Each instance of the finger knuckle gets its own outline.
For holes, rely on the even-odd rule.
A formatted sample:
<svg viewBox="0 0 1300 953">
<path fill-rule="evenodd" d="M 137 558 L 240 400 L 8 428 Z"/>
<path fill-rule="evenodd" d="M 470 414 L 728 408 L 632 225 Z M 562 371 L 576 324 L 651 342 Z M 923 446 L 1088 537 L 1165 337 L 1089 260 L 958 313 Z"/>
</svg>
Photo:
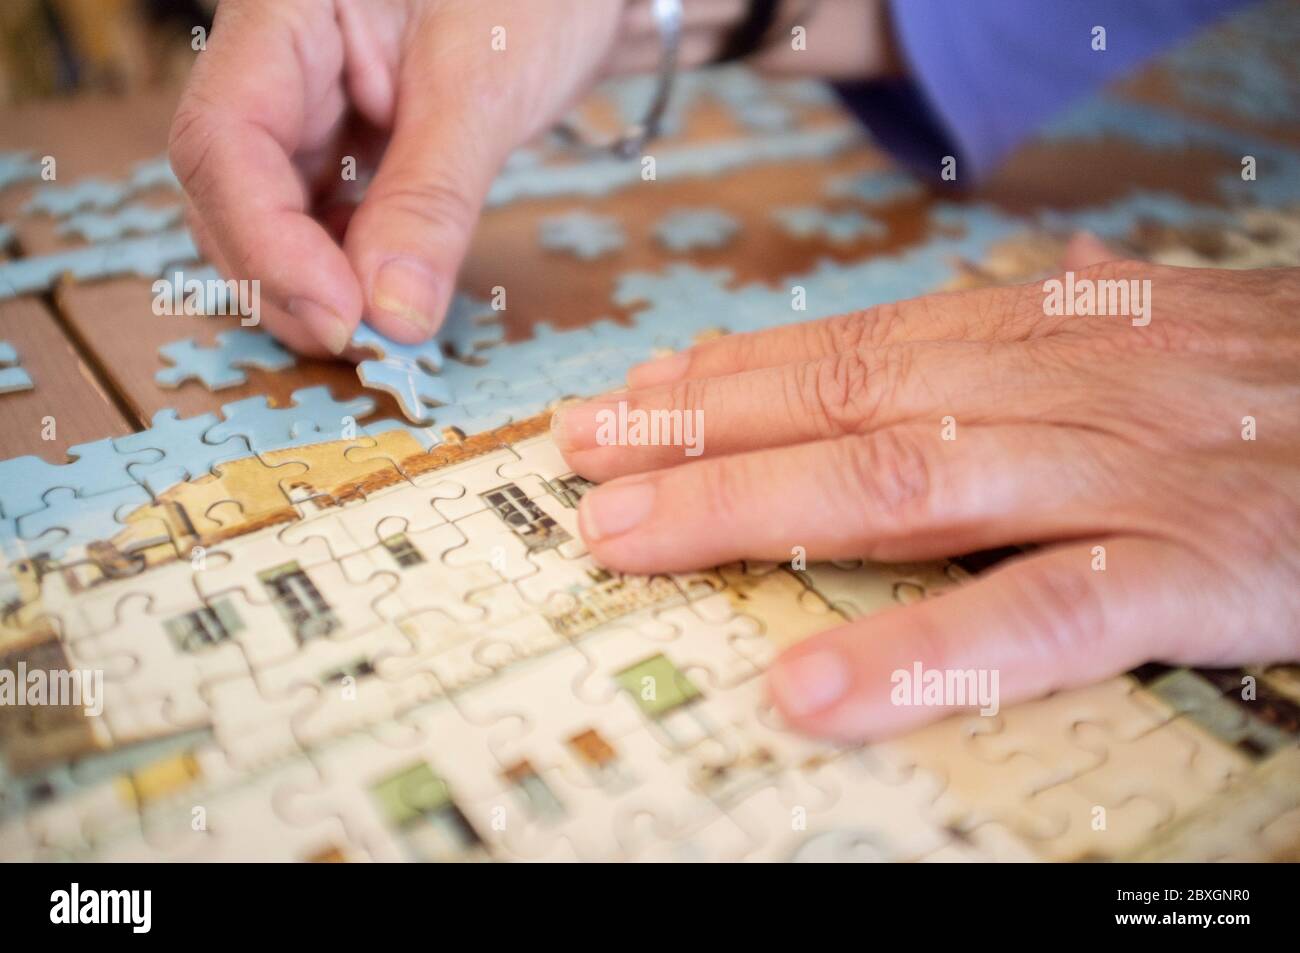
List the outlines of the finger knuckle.
<svg viewBox="0 0 1300 953">
<path fill-rule="evenodd" d="M 1013 589 L 1012 610 L 1019 618 L 1016 631 L 1031 650 L 1049 661 L 1089 657 L 1105 638 L 1105 613 L 1101 595 L 1090 573 L 1058 561 L 1030 560 L 1012 570 Z"/>
<path fill-rule="evenodd" d="M 808 325 L 810 333 L 820 336 L 823 340 L 823 353 L 831 354 L 846 351 L 855 351 L 864 346 L 871 309 L 865 309 L 833 317 L 823 322 L 818 322 Z"/>
<path fill-rule="evenodd" d="M 850 496 L 862 499 L 869 511 L 872 524 L 904 533 L 915 524 L 932 505 L 934 486 L 934 465 L 926 444 L 916 435 L 903 429 L 891 428 L 863 436 L 846 438 L 838 443 L 841 457 L 839 471 L 850 484 Z"/>
<path fill-rule="evenodd" d="M 822 436 L 831 437 L 860 432 L 875 410 L 871 396 L 871 386 L 874 374 L 862 352 L 854 350 L 840 353 L 828 358 L 795 366 L 789 379 L 791 384 L 788 400 L 792 413 L 811 421 Z"/>
<path fill-rule="evenodd" d="M 862 312 L 862 330 L 858 340 L 858 346 L 865 344 L 874 347 L 880 347 L 900 339 L 905 333 L 907 307 L 915 306 L 915 302 L 906 304 L 898 302 L 888 302 Z"/>
<path fill-rule="evenodd" d="M 684 414 L 699 409 L 703 409 L 709 381 L 703 378 L 691 378 L 671 385 L 668 390 L 667 401 L 667 411 Z M 655 406 L 646 405 L 642 409 L 649 411 L 664 409 L 657 405 Z"/>
<path fill-rule="evenodd" d="M 749 465 L 743 455 L 719 458 L 697 466 L 702 479 L 701 501 L 711 515 L 721 526 L 736 525 L 733 521 L 738 515 L 738 510 L 744 506 L 743 501 L 750 498 L 749 493 L 752 483 L 748 470 Z"/>
<path fill-rule="evenodd" d="M 465 232 L 471 227 L 479 210 L 466 192 L 446 182 L 436 181 L 405 182 L 387 189 L 374 197 L 375 207 L 383 209 L 386 214 L 396 213 L 408 216 L 431 230 Z"/>
</svg>

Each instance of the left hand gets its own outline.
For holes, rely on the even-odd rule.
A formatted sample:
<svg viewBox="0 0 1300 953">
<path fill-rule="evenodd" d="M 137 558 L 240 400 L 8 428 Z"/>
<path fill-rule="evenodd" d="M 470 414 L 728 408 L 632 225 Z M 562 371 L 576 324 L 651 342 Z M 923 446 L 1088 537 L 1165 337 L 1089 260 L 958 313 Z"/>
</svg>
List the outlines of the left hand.
<svg viewBox="0 0 1300 953">
<path fill-rule="evenodd" d="M 787 561 L 802 546 L 810 559 L 922 560 L 1015 543 L 1041 545 L 953 592 L 839 626 L 789 649 L 771 668 L 769 686 L 776 705 L 795 727 L 845 740 L 879 737 L 937 717 L 948 709 L 890 705 L 891 673 L 899 669 L 997 669 L 1003 705 L 1104 678 L 1151 660 L 1184 665 L 1223 666 L 1300 659 L 1300 269 L 1244 272 L 1183 269 L 1114 261 L 1080 269 L 1077 280 L 1150 280 L 1149 324 L 1121 316 L 1047 316 L 1043 283 L 929 296 L 816 322 L 722 338 L 632 370 L 627 391 L 562 410 L 555 421 L 556 437 L 574 471 L 604 484 L 586 493 L 579 520 L 592 554 L 605 566 L 629 572 L 686 571 L 744 558 Z M 597 446 L 597 412 L 621 401 L 632 409 L 703 410 L 704 453 L 691 459 L 675 446 Z"/>
</svg>

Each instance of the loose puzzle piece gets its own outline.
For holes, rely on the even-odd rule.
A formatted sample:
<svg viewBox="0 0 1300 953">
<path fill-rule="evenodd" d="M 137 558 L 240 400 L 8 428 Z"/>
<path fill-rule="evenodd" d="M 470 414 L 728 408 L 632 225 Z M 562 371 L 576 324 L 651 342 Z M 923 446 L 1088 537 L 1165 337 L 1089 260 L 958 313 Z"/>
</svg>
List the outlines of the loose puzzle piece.
<svg viewBox="0 0 1300 953">
<path fill-rule="evenodd" d="M 20 357 L 12 344 L 6 341 L 0 341 L 0 394 L 29 390 L 34 386 L 31 378 L 27 371 L 20 366 Z"/>
<path fill-rule="evenodd" d="M 66 216 L 84 207 L 104 211 L 119 205 L 130 193 L 129 187 L 124 183 L 88 178 L 69 185 L 47 185 L 39 188 L 23 209 L 26 214 L 43 214 L 59 217 Z"/>
<path fill-rule="evenodd" d="M 884 205 L 914 198 L 924 194 L 925 188 L 918 179 L 904 171 L 896 169 L 886 169 L 832 179 L 828 184 L 826 191 L 829 196 L 836 198 L 854 198 L 871 205 Z"/>
<path fill-rule="evenodd" d="M 574 211 L 542 219 L 539 240 L 543 248 L 568 252 L 581 259 L 590 260 L 602 257 L 623 247 L 626 239 L 616 219 L 581 211 Z"/>
<path fill-rule="evenodd" d="M 17 184 L 38 179 L 41 173 L 41 164 L 26 152 L 0 152 L 0 191 Z"/>
<path fill-rule="evenodd" d="M 166 156 L 137 163 L 126 180 L 111 181 L 95 178 L 82 179 L 70 185 L 48 184 L 39 188 L 23 209 L 25 214 L 44 214 L 61 218 L 83 209 L 104 212 L 114 209 L 129 198 L 154 188 L 178 189 L 179 185 L 170 167 Z M 0 163 L 0 184 L 4 181 L 4 172 L 29 178 L 39 177 L 40 164 L 28 163 L 25 154 L 10 158 L 8 165 Z"/>
<path fill-rule="evenodd" d="M 133 234 L 142 234 L 156 232 L 172 227 L 181 217 L 183 210 L 179 205 L 165 206 L 128 205 L 107 214 L 84 212 L 73 215 L 61 222 L 57 229 L 59 235 L 75 235 L 89 242 L 103 242 Z"/>
<path fill-rule="evenodd" d="M 887 232 L 884 225 L 856 210 L 850 210 L 832 213 L 818 207 L 806 206 L 775 210 L 773 215 L 791 235 L 801 238 L 822 236 L 834 243 L 849 243 L 863 237 L 882 238 Z"/>
<path fill-rule="evenodd" d="M 242 370 L 251 367 L 267 371 L 283 370 L 296 364 L 294 356 L 267 334 L 240 329 L 223 332 L 217 336 L 215 347 L 199 346 L 193 339 L 171 342 L 159 347 L 159 354 L 174 365 L 157 372 L 155 379 L 161 386 L 176 387 L 190 380 L 198 380 L 211 391 L 241 384 L 247 379 Z"/>
<path fill-rule="evenodd" d="M 719 209 L 700 208 L 673 210 L 655 226 L 655 236 L 669 251 L 684 252 L 700 248 L 716 249 L 729 243 L 739 229 L 739 223 L 734 217 Z"/>
<path fill-rule="evenodd" d="M 197 249 L 188 231 L 183 228 L 43 255 L 0 262 L 0 299 L 50 290 L 61 276 L 67 274 L 79 282 L 132 274 L 142 277 L 159 277 L 169 266 L 197 260 Z"/>
</svg>

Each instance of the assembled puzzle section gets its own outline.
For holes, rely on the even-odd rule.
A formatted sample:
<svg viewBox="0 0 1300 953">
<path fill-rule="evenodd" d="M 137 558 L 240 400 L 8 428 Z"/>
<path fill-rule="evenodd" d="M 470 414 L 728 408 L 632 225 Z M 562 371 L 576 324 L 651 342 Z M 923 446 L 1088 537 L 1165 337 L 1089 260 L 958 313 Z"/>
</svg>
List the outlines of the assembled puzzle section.
<svg viewBox="0 0 1300 953">
<path fill-rule="evenodd" d="M 1270 856 L 1287 849 L 1288 815 L 1300 807 L 1295 743 L 1300 679 L 1283 671 L 1262 673 L 1271 713 L 1227 701 L 1231 675 L 1204 692 L 1205 676 L 1173 670 L 1120 679 L 983 718 L 954 718 L 884 745 L 846 750 L 786 732 L 765 699 L 761 674 L 778 649 L 831 626 L 961 584 L 965 574 L 945 564 L 788 566 L 756 564 L 653 577 L 622 576 L 597 567 L 578 538 L 575 507 L 590 484 L 569 472 L 538 417 L 493 434 L 426 448 L 407 433 L 385 450 L 401 472 L 374 472 L 367 452 L 331 451 L 297 503 L 268 453 L 171 487 L 98 552 L 134 552 L 135 568 L 79 558 L 31 562 L 20 607 L 5 633 L 11 661 L 103 671 L 102 716 L 66 709 L 56 723 L 5 731 L 8 770 L 22 773 L 0 824 L 0 849 L 6 858 L 203 859 L 949 859 L 1114 858 L 1145 850 L 1216 857 L 1245 802 L 1263 833 L 1248 848 Z M 186 545 L 132 546 L 133 527 L 154 521 L 195 532 Z M 59 797 L 27 803 L 30 785 L 54 786 Z M 82 782 L 59 774 L 76 754 Z M 233 509 L 219 522 L 211 511 L 225 500 Z M 309 454 L 347 442 L 302 447 Z"/>
</svg>

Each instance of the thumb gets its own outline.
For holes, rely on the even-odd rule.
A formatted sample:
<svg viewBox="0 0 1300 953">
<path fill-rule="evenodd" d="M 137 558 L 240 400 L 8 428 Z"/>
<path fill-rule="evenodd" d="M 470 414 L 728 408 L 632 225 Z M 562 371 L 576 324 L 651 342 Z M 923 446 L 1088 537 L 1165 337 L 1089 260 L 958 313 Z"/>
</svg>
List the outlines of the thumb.
<svg viewBox="0 0 1300 953">
<path fill-rule="evenodd" d="M 409 50 L 400 81 L 392 136 L 375 176 L 349 224 L 343 245 L 364 291 L 367 319 L 380 333 L 409 344 L 427 339 L 440 326 L 454 290 L 457 272 L 467 251 L 488 187 L 515 142 L 516 124 L 493 103 L 484 103 L 435 60 L 441 52 L 426 45 Z"/>
</svg>

